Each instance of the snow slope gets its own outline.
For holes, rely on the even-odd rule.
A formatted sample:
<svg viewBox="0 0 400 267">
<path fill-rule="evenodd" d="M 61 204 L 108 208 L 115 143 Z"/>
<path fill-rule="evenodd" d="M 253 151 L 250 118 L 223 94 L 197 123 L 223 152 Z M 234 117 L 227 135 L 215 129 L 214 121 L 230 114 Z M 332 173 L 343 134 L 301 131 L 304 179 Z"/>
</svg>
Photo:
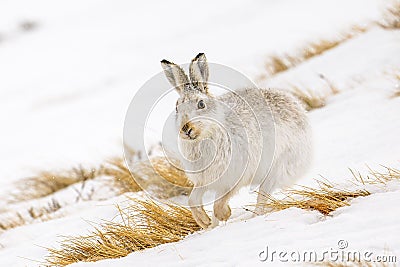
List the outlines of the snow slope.
<svg viewBox="0 0 400 267">
<path fill-rule="evenodd" d="M 355 24 L 369 25 L 380 18 L 381 8 L 389 2 L 375 0 L 327 1 L 308 0 L 259 1 L 202 1 L 200 6 L 178 1 L 135 3 L 131 1 L 17 1 L 0 2 L 0 86 L 0 122 L 1 126 L 0 151 L 0 221 L 14 211 L 24 212 L 31 206 L 57 199 L 64 206 L 47 222 L 36 221 L 31 224 L 0 232 L 0 266 L 37 266 L 46 254 L 44 247 L 55 246 L 61 235 L 85 234 L 92 227 L 89 223 L 114 218 L 117 212 L 113 204 L 124 202 L 124 196 L 110 198 L 106 200 L 77 201 L 73 186 L 49 198 L 13 205 L 7 203 L 8 194 L 14 187 L 13 183 L 40 170 L 70 167 L 79 164 L 90 165 L 121 153 L 123 119 L 130 100 L 141 85 L 160 70 L 159 59 L 167 58 L 183 64 L 199 52 L 205 52 L 209 60 L 233 67 L 253 78 L 262 70 L 266 55 L 296 50 L 306 42 L 332 37 Z M 317 75 L 322 74 L 340 90 L 339 94 L 328 97 L 326 106 L 309 113 L 314 132 L 315 156 L 313 167 L 300 183 L 311 186 L 320 175 L 334 182 L 345 183 L 351 176 L 347 168 L 353 168 L 365 173 L 367 166 L 376 167 L 380 164 L 399 167 L 400 98 L 390 98 L 398 82 L 391 73 L 400 67 L 400 31 L 368 26 L 370 30 L 261 84 L 286 89 L 291 83 L 324 95 L 329 90 L 326 82 Z M 179 242 L 132 254 L 125 258 L 91 263 L 79 263 L 74 266 L 124 266 L 139 265 L 152 266 L 161 262 L 168 266 L 218 265 L 227 266 L 265 264 L 259 260 L 259 253 L 267 246 L 274 250 L 300 251 L 313 250 L 321 253 L 337 246 L 339 240 L 347 241 L 349 250 L 372 251 L 374 255 L 395 254 L 400 262 L 400 222 L 398 218 L 400 183 L 390 183 L 386 188 L 369 188 L 377 194 L 354 200 L 351 206 L 337 210 L 331 216 L 325 217 L 315 212 L 291 209 L 255 218 L 241 208 L 255 199 L 244 192 L 233 200 L 233 218 L 228 223 L 210 231 L 196 233 Z M 19 23 L 33 20 L 38 26 L 30 31 L 21 30 Z M 87 185 L 105 196 L 113 195 L 94 183 Z"/>
</svg>

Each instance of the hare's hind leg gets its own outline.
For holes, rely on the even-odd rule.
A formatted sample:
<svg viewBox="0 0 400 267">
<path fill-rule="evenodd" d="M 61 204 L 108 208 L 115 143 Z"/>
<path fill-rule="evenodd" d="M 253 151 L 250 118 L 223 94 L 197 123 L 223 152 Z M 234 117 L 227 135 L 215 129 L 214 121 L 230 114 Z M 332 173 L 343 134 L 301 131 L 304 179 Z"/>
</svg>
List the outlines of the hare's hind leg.
<svg viewBox="0 0 400 267">
<path fill-rule="evenodd" d="M 259 193 L 257 199 L 257 203 L 255 213 L 259 215 L 268 212 L 268 208 L 266 204 L 267 199 L 266 196 L 270 195 L 277 189 L 285 189 L 293 185 L 302 174 L 304 167 L 295 158 L 286 156 L 284 157 L 279 157 L 275 162 L 270 172 L 263 182 L 261 183 Z"/>
<path fill-rule="evenodd" d="M 275 188 L 276 188 L 274 179 L 275 180 L 277 178 L 267 177 L 261 185 L 258 193 L 256 206 L 255 211 L 254 211 L 256 215 L 260 215 L 264 214 L 269 210 L 266 206 L 267 200 L 266 196 L 271 195 Z"/>
<path fill-rule="evenodd" d="M 189 203 L 190 207 L 193 217 L 199 226 L 200 226 L 204 229 L 208 228 L 210 226 L 211 222 L 210 218 L 209 217 L 205 211 L 202 204 L 202 198 L 205 192 L 204 188 L 194 188 L 191 193 L 189 197 Z"/>
<path fill-rule="evenodd" d="M 277 161 L 276 161 L 271 170 L 262 182 L 260 186 L 257 198 L 257 202 L 255 212 L 256 215 L 260 215 L 264 214 L 269 210 L 266 206 L 267 196 L 272 194 L 279 186 L 279 182 L 282 181 L 287 174 L 284 169 L 284 167 L 281 162 Z"/>
</svg>

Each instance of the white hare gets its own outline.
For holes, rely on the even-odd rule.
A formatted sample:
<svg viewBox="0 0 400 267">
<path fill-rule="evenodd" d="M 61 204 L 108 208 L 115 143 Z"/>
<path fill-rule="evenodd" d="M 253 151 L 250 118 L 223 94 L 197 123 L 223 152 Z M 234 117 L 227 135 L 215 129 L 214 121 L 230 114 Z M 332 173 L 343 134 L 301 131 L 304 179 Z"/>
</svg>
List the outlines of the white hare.
<svg viewBox="0 0 400 267">
<path fill-rule="evenodd" d="M 231 215 L 229 200 L 241 188 L 248 185 L 259 186 L 259 191 L 265 194 L 271 194 L 275 189 L 282 188 L 292 185 L 306 171 L 311 159 L 311 131 L 305 111 L 297 99 L 288 93 L 276 90 L 253 88 L 246 88 L 229 92 L 219 96 L 212 96 L 208 90 L 209 67 L 204 54 L 200 53 L 192 61 L 189 67 L 189 78 L 185 73 L 182 68 L 175 64 L 163 59 L 161 63 L 168 81 L 175 87 L 180 96 L 176 104 L 176 123 L 179 146 L 185 159 L 183 163 L 189 179 L 193 182 L 194 186 L 189 198 L 189 203 L 194 218 L 201 227 L 206 228 L 214 225 L 220 221 L 226 221 Z M 203 194 L 209 191 L 215 192 L 213 220 L 209 218 L 203 207 Z M 259 193 L 257 201 L 256 212 L 261 212 L 263 198 Z"/>
</svg>

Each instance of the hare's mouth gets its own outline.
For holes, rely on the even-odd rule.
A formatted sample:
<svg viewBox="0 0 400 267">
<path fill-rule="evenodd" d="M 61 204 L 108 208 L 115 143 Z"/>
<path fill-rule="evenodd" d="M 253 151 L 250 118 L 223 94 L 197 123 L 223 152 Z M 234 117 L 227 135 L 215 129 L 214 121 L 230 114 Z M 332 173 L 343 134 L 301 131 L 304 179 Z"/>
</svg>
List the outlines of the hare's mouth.
<svg viewBox="0 0 400 267">
<path fill-rule="evenodd" d="M 190 131 L 190 129 L 188 132 L 184 133 L 181 134 L 181 138 L 187 140 L 194 140 L 198 138 L 196 137 L 200 136 L 192 131 L 194 130 Z"/>
<path fill-rule="evenodd" d="M 184 131 L 182 131 L 180 132 L 180 136 L 182 139 L 189 140 L 194 140 L 198 138 L 199 137 L 199 133 L 193 128 L 189 128 Z"/>
</svg>

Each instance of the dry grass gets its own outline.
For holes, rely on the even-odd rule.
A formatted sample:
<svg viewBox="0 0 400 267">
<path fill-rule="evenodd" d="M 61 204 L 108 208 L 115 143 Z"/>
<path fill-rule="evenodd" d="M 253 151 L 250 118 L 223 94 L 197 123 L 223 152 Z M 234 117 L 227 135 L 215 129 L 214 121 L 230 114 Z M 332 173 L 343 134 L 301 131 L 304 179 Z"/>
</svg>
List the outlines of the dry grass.
<svg viewBox="0 0 400 267">
<path fill-rule="evenodd" d="M 27 224 L 34 221 L 46 221 L 54 218 L 54 213 L 61 208 L 60 202 L 52 198 L 50 202 L 43 206 L 32 206 L 23 212 L 10 212 L 2 214 L 0 222 L 0 230 L 6 230 L 10 229 Z"/>
<path fill-rule="evenodd" d="M 87 180 L 94 179 L 104 176 L 106 176 L 112 179 L 100 179 L 100 186 L 105 186 L 115 188 L 117 194 L 122 194 L 128 192 L 136 192 L 145 190 L 157 198 L 168 198 L 180 195 L 188 195 L 193 186 L 183 171 L 170 164 L 168 160 L 162 157 L 153 158 L 151 162 L 147 161 L 139 162 L 133 166 L 134 178 L 122 158 L 116 157 L 97 167 L 88 169 L 81 167 L 68 170 L 58 171 L 48 171 L 39 173 L 37 176 L 25 179 L 21 181 L 17 184 L 17 193 L 14 194 L 9 204 L 20 202 L 18 205 L 24 205 L 23 212 L 17 212 L 4 210 L 0 214 L 0 230 L 6 230 L 30 223 L 37 220 L 45 221 L 53 218 L 53 213 L 62 207 L 56 199 L 52 199 L 47 205 L 37 204 L 29 200 L 42 198 L 50 195 L 69 186 L 80 183 L 82 188 Z M 76 201 L 85 200 L 80 194 Z M 140 181 L 140 185 L 136 182 Z"/>
<path fill-rule="evenodd" d="M 395 90 L 392 95 L 391 98 L 395 98 L 400 97 L 400 88 L 396 90 Z"/>
<path fill-rule="evenodd" d="M 0 222 L 0 230 L 6 230 L 10 229 L 23 225 L 27 223 L 20 213 L 17 213 L 12 216 L 7 218 L 2 218 Z"/>
<path fill-rule="evenodd" d="M 277 199 L 271 196 L 260 193 L 264 198 L 264 207 L 266 211 L 271 212 L 278 211 L 293 207 L 308 210 L 315 210 L 325 215 L 327 215 L 338 208 L 350 205 L 348 200 L 358 197 L 371 195 L 367 190 L 358 190 L 354 191 L 341 189 L 336 189 L 333 185 L 321 182 L 319 188 L 313 188 L 303 187 L 299 190 L 288 190 L 284 192 L 285 198 L 281 199 Z"/>
<path fill-rule="evenodd" d="M 341 33 L 335 38 L 329 40 L 327 39 L 322 39 L 314 42 L 310 42 L 299 49 L 293 54 L 271 55 L 267 60 L 265 65 L 268 75 L 263 75 L 259 77 L 268 77 L 287 70 L 298 65 L 307 60 L 316 56 L 323 54 L 323 53 L 336 47 L 342 43 L 367 30 L 367 28 L 362 26 L 354 26 L 349 29 Z"/>
<path fill-rule="evenodd" d="M 184 171 L 179 166 L 179 164 L 175 159 L 172 163 L 167 159 L 163 157 L 156 157 L 148 161 L 142 162 L 134 167 L 134 174 L 140 185 L 147 191 L 151 191 L 152 194 L 160 198 L 167 198 L 180 195 L 187 195 L 191 192 L 193 185 L 188 179 Z"/>
<path fill-rule="evenodd" d="M 114 178 L 111 185 L 119 189 L 120 193 L 131 192 L 135 192 L 145 190 L 160 198 L 167 198 L 179 195 L 188 195 L 193 187 L 192 183 L 188 179 L 184 171 L 174 166 L 179 166 L 179 163 L 175 160 L 173 160 L 172 165 L 166 157 L 155 157 L 148 161 L 142 161 L 131 165 L 132 169 L 132 174 L 122 158 L 115 158 L 109 161 L 100 168 L 99 174 L 110 176 Z"/>
<path fill-rule="evenodd" d="M 81 167 L 64 170 L 54 171 L 44 171 L 33 177 L 24 179 L 17 184 L 17 193 L 14 193 L 12 198 L 11 203 L 30 200 L 45 197 L 74 184 L 79 183 L 83 184 L 88 180 L 95 179 L 101 176 L 107 176 L 113 178 L 105 181 L 105 186 L 110 186 L 118 190 L 119 195 L 126 192 L 135 192 L 143 190 L 153 190 L 160 198 L 165 198 L 182 194 L 186 195 L 191 191 L 192 185 L 183 171 L 175 167 L 166 159 L 162 157 L 156 157 L 148 161 L 143 161 L 133 165 L 132 166 L 133 177 L 123 158 L 115 157 L 107 161 L 98 167 L 88 168 Z"/>
<path fill-rule="evenodd" d="M 398 0 L 392 0 L 391 3 L 384 12 L 382 21 L 377 22 L 379 23 L 377 24 L 386 29 L 400 29 L 400 1 Z"/>
<path fill-rule="evenodd" d="M 94 229 L 89 235 L 76 237 L 67 237 L 62 241 L 59 249 L 49 249 L 49 254 L 46 258 L 46 264 L 50 266 L 64 266 L 81 261 L 87 262 L 105 259 L 123 257 L 132 252 L 154 247 L 165 243 L 176 242 L 182 239 L 186 236 L 200 229 L 188 209 L 168 203 L 158 204 L 150 200 L 142 200 L 134 199 L 134 204 L 128 208 L 120 211 L 120 216 L 123 223 L 111 222 L 107 222 Z"/>
<path fill-rule="evenodd" d="M 394 77 L 397 83 L 396 83 L 394 91 L 391 97 L 393 98 L 400 97 L 400 72 L 397 72 L 393 74 Z"/>
<path fill-rule="evenodd" d="M 132 199 L 133 204 L 124 210 L 120 209 L 120 222 L 109 221 L 96 227 L 90 234 L 84 236 L 66 237 L 60 244 L 60 248 L 48 248 L 49 254 L 46 258 L 46 265 L 53 266 L 65 266 L 72 263 L 82 261 L 96 261 L 104 259 L 124 257 L 132 252 L 154 247 L 162 244 L 180 241 L 186 236 L 201 229 L 194 220 L 189 209 L 168 203 L 158 204 L 149 199 L 142 200 Z M 265 207 L 269 212 L 282 210 L 293 207 L 308 210 L 317 210 L 326 216 L 338 208 L 350 205 L 350 200 L 357 197 L 371 195 L 367 190 L 348 190 L 340 189 L 327 182 L 319 182 L 319 188 L 303 187 L 297 190 L 286 190 L 286 197 L 282 199 L 275 199 L 270 196 L 265 196 L 266 200 Z M 371 184 L 385 184 L 390 181 L 400 179 L 400 170 L 386 167 L 384 172 L 371 171 L 369 176 L 364 177 L 352 171 L 356 182 L 360 185 Z M 331 266 L 350 266 L 348 265 L 327 265 Z M 367 265 L 349 265 L 353 266 L 369 266 Z"/>
<path fill-rule="evenodd" d="M 271 196 L 260 193 L 264 198 L 264 204 L 263 208 L 268 212 L 278 211 L 293 207 L 308 210 L 315 210 L 325 215 L 327 215 L 339 208 L 350 205 L 350 200 L 359 197 L 369 196 L 371 193 L 364 189 L 354 190 L 347 190 L 340 188 L 336 188 L 333 184 L 326 182 L 318 181 L 320 187 L 316 188 L 302 187 L 298 189 L 287 190 L 282 193 L 286 196 L 282 199 L 277 199 Z M 354 178 L 356 185 L 363 185 L 370 184 L 372 185 L 385 184 L 390 181 L 395 180 L 400 180 L 400 170 L 383 166 L 386 171 L 380 172 L 370 169 L 370 174 L 364 177 L 359 173 L 350 170 Z"/>
<path fill-rule="evenodd" d="M 109 160 L 99 168 L 98 174 L 108 176 L 113 178 L 110 185 L 118 189 L 120 194 L 127 192 L 135 192 L 143 190 L 137 183 L 131 174 L 130 170 L 125 163 L 123 158 L 116 157 Z"/>
<path fill-rule="evenodd" d="M 326 103 L 326 100 L 327 96 L 318 95 L 314 92 L 316 91 L 308 90 L 303 90 L 298 87 L 292 84 L 291 88 L 291 92 L 302 102 L 304 106 L 307 111 L 324 107 Z"/>
<path fill-rule="evenodd" d="M 292 54 L 270 55 L 265 64 L 268 75 L 259 75 L 261 80 L 296 66 L 309 59 L 322 54 L 325 52 L 334 48 L 346 41 L 368 30 L 368 26 L 355 25 L 340 33 L 336 38 L 328 39 L 323 39 L 309 43 L 298 49 L 296 53 Z M 390 4 L 383 10 L 382 20 L 375 22 L 380 26 L 386 29 L 400 29 L 400 0 L 392 0 Z"/>
<path fill-rule="evenodd" d="M 288 69 L 294 65 L 296 61 L 296 59 L 288 55 L 281 56 L 277 55 L 274 55 L 270 56 L 265 65 L 266 68 L 269 74 L 271 75 L 282 72 Z"/>
<path fill-rule="evenodd" d="M 400 170 L 398 169 L 393 168 L 385 166 L 380 166 L 386 171 L 376 171 L 370 168 L 369 169 L 369 174 L 364 177 L 358 172 L 354 172 L 356 171 L 349 169 L 352 174 L 356 182 L 363 185 L 370 184 L 372 185 L 385 184 L 391 181 L 396 180 L 400 180 Z"/>
<path fill-rule="evenodd" d="M 67 170 L 53 171 L 44 171 L 33 177 L 26 178 L 20 181 L 16 184 L 18 193 L 14 193 L 12 202 L 24 201 L 44 197 L 50 195 L 73 184 L 80 182 L 84 182 L 88 180 L 96 178 L 98 172 L 97 169 L 91 168 L 85 168 L 81 166 L 80 167 Z"/>
<path fill-rule="evenodd" d="M 326 105 L 326 101 L 329 96 L 335 95 L 340 92 L 336 85 L 323 75 L 319 73 L 319 78 L 321 78 L 326 84 L 329 90 L 322 92 L 318 92 L 315 90 L 304 88 L 300 88 L 299 86 L 292 84 L 288 86 L 288 87 L 295 97 L 296 96 L 303 104 L 304 108 L 308 111 L 324 107 Z"/>
</svg>

